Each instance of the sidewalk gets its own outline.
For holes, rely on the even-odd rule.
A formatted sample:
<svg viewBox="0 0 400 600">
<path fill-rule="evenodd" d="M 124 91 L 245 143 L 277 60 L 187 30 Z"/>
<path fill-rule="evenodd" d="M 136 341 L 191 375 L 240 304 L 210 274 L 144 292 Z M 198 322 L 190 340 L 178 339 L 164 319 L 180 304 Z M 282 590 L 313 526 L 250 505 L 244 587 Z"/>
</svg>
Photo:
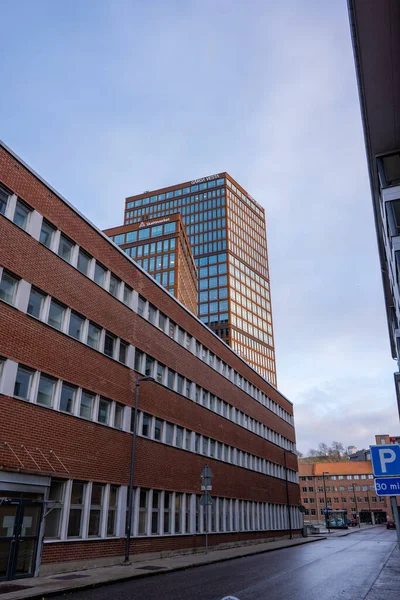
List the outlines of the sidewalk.
<svg viewBox="0 0 400 600">
<path fill-rule="evenodd" d="M 397 544 L 392 553 L 374 583 L 365 600 L 398 600 L 400 597 L 400 552 Z"/>
<path fill-rule="evenodd" d="M 317 537 L 288 539 L 220 550 L 210 550 L 208 554 L 203 553 L 177 556 L 161 559 L 148 560 L 143 562 L 135 562 L 128 566 L 117 565 L 61 574 L 0 583 L 0 600 L 9 600 L 41 598 L 58 594 L 92 588 L 137 578 L 141 578 L 173 571 L 177 571 L 229 560 L 315 542 L 326 539 L 326 535 Z"/>
<path fill-rule="evenodd" d="M 366 525 L 368 526 L 354 527 L 350 528 L 347 530 L 340 530 L 330 529 L 331 533 L 329 534 L 327 529 L 321 529 L 319 534 L 312 534 L 308 537 L 317 538 L 322 536 L 327 537 L 343 537 L 375 528 L 382 527 L 382 525 Z"/>
</svg>

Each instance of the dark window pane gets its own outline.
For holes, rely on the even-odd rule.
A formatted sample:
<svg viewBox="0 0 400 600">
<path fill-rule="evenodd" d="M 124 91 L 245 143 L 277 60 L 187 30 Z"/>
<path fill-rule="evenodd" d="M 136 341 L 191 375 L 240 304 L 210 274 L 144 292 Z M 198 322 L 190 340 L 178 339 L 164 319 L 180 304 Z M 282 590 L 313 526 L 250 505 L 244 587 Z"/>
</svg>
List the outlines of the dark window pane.
<svg viewBox="0 0 400 600">
<path fill-rule="evenodd" d="M 52 407 L 55 388 L 56 382 L 55 380 L 45 375 L 41 374 L 39 383 L 37 399 L 37 404 L 44 405 L 42 406 Z"/>
<path fill-rule="evenodd" d="M 162 432 L 162 423 L 159 419 L 155 419 L 155 430 L 154 439 L 159 441 L 161 440 Z"/>
<path fill-rule="evenodd" d="M 108 424 L 109 422 L 109 418 L 111 402 L 108 400 L 101 398 L 99 403 L 98 418 L 98 422 L 104 424 Z"/>
<path fill-rule="evenodd" d="M 126 364 L 127 357 L 127 353 L 128 345 L 124 342 L 121 340 L 120 339 L 119 356 L 119 361 L 125 364 Z"/>
<path fill-rule="evenodd" d="M 0 299 L 10 304 L 13 304 L 16 292 L 18 281 L 19 280 L 9 273 L 4 270 L 1 277 L 0 286 Z"/>
<path fill-rule="evenodd" d="M 19 200 L 18 200 L 16 204 L 13 220 L 15 224 L 23 229 L 26 229 L 29 215 L 31 211 L 28 207 Z"/>
<path fill-rule="evenodd" d="M 63 235 L 61 235 L 59 244 L 58 255 L 62 258 L 68 262 L 71 262 L 72 256 L 72 250 L 74 246 L 74 243 Z"/>
<path fill-rule="evenodd" d="M 104 354 L 105 354 L 110 357 L 113 357 L 114 350 L 115 338 L 113 335 L 108 332 L 106 332 L 105 337 L 104 350 Z"/>
<path fill-rule="evenodd" d="M 5 214 L 8 198 L 9 198 L 9 194 L 4 188 L 0 187 L 0 214 Z"/>
<path fill-rule="evenodd" d="M 50 308 L 48 320 L 48 324 L 56 328 L 57 329 L 61 330 L 62 326 L 65 309 L 63 306 L 52 300 L 50 306 Z"/>
<path fill-rule="evenodd" d="M 88 392 L 82 391 L 80 410 L 80 416 L 85 418 L 88 419 L 92 419 L 94 399 L 94 396 Z"/>
<path fill-rule="evenodd" d="M 78 340 L 82 339 L 81 338 L 83 325 L 84 323 L 84 319 L 75 313 L 71 313 L 69 327 L 69 335 L 73 337 Z"/>
<path fill-rule="evenodd" d="M 40 243 L 41 243 L 47 247 L 50 248 L 52 237 L 56 229 L 46 221 L 43 221 L 40 236 Z"/>
<path fill-rule="evenodd" d="M 72 413 L 74 409 L 74 404 L 76 388 L 64 383 L 62 386 L 60 402 L 60 410 L 68 413 Z"/>
<path fill-rule="evenodd" d="M 90 256 L 86 254 L 83 250 L 80 249 L 79 251 L 77 267 L 79 271 L 85 275 L 87 275 L 89 267 L 90 260 L 91 260 Z"/>
<path fill-rule="evenodd" d="M 101 286 L 104 286 L 104 282 L 105 278 L 106 270 L 103 266 L 96 262 L 94 276 L 94 281 Z"/>
<path fill-rule="evenodd" d="M 142 433 L 143 436 L 148 437 L 150 436 L 151 416 L 147 414 L 143 414 L 143 418 Z"/>
<path fill-rule="evenodd" d="M 27 399 L 29 394 L 32 374 L 30 370 L 26 369 L 20 366 L 18 368 L 16 380 L 14 388 L 14 396 L 21 397 L 19 398 Z"/>
<path fill-rule="evenodd" d="M 91 347 L 95 349 L 99 349 L 99 345 L 101 329 L 94 324 L 93 323 L 89 323 L 88 334 L 87 344 Z"/>
<path fill-rule="evenodd" d="M 43 300 L 45 299 L 45 295 L 32 287 L 31 291 L 27 311 L 29 315 L 39 318 Z"/>
</svg>

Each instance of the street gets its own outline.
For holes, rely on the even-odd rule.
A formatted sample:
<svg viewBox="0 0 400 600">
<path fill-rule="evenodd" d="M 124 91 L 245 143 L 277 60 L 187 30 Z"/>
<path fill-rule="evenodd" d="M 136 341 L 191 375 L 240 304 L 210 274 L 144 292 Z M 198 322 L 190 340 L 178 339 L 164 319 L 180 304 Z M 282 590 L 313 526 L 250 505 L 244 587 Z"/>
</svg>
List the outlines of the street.
<svg viewBox="0 0 400 600">
<path fill-rule="evenodd" d="M 233 596 L 240 600 L 349 600 L 361 600 L 366 597 L 396 545 L 396 531 L 380 527 L 344 537 L 332 537 L 327 540 L 192 569 L 130 581 L 73 594 L 73 600 L 144 600 L 148 599 L 167 600 L 220 600 L 226 596 Z"/>
</svg>

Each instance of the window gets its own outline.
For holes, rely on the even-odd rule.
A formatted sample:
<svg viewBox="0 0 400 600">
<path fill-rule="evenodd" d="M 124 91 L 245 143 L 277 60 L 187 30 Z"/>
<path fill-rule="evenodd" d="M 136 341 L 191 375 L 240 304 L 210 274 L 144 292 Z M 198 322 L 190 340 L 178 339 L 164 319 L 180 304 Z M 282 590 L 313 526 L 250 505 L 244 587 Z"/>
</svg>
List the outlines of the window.
<svg viewBox="0 0 400 600">
<path fill-rule="evenodd" d="M 143 297 L 139 295 L 138 300 L 138 314 L 143 317 L 144 317 L 145 309 L 146 305 L 146 301 Z"/>
<path fill-rule="evenodd" d="M 115 406 L 114 427 L 121 430 L 123 429 L 123 427 L 124 405 L 120 404 L 121 403 L 116 403 Z"/>
<path fill-rule="evenodd" d="M 29 215 L 31 211 L 21 200 L 17 200 L 16 206 L 14 214 L 13 221 L 16 225 L 25 230 L 26 230 L 28 222 Z"/>
<path fill-rule="evenodd" d="M 132 296 L 133 290 L 131 287 L 126 284 L 124 286 L 124 290 L 123 301 L 126 305 L 130 305 L 132 300 Z"/>
<path fill-rule="evenodd" d="M 164 374 L 165 370 L 165 366 L 163 364 L 159 363 L 157 365 L 157 374 L 156 376 L 157 382 L 162 383 L 163 383 Z"/>
<path fill-rule="evenodd" d="M 145 366 L 145 376 L 153 377 L 154 365 L 154 359 L 151 357 L 146 355 Z"/>
<path fill-rule="evenodd" d="M 165 332 L 166 321 L 166 317 L 163 313 L 159 312 L 159 321 L 158 325 L 159 329 Z"/>
<path fill-rule="evenodd" d="M 67 534 L 69 538 L 73 537 L 78 538 L 82 536 L 82 530 L 81 532 L 82 524 L 83 508 L 85 491 L 86 485 L 82 482 L 78 481 L 74 481 L 72 486 L 71 495 L 71 501 L 68 524 L 68 532 Z"/>
<path fill-rule="evenodd" d="M 173 424 L 169 423 L 167 423 L 166 426 L 166 440 L 165 438 L 166 443 L 172 445 L 173 441 L 173 436 L 174 428 Z"/>
<path fill-rule="evenodd" d="M 120 289 L 121 280 L 111 273 L 110 277 L 109 290 L 109 291 L 114 297 L 118 297 L 119 287 Z"/>
<path fill-rule="evenodd" d="M 86 391 L 82 391 L 81 397 L 80 410 L 80 416 L 87 419 L 92 419 L 93 413 L 94 399 L 95 399 L 94 395 Z"/>
<path fill-rule="evenodd" d="M 161 493 L 157 491 L 153 491 L 152 509 L 151 522 L 151 534 L 159 534 L 159 523 L 160 507 L 160 503 Z"/>
<path fill-rule="evenodd" d="M 176 324 L 172 321 L 170 319 L 169 324 L 169 336 L 173 339 L 175 338 L 175 334 Z"/>
<path fill-rule="evenodd" d="M 3 270 L 0 283 L 0 299 L 10 304 L 13 304 L 15 297 L 18 284 L 18 279 L 6 271 Z"/>
<path fill-rule="evenodd" d="M 52 242 L 53 236 L 56 230 L 51 224 L 44 220 L 43 219 L 40 235 L 39 241 L 45 246 L 48 248 L 50 248 Z"/>
<path fill-rule="evenodd" d="M 97 350 L 99 349 L 99 344 L 100 340 L 101 330 L 98 326 L 93 323 L 90 322 L 89 325 L 88 329 L 88 333 L 87 344 L 91 347 Z"/>
<path fill-rule="evenodd" d="M 77 314 L 78 313 L 71 312 L 70 318 L 69 329 L 68 334 L 78 340 L 80 340 L 82 335 L 82 331 L 84 323 L 84 318 Z"/>
<path fill-rule="evenodd" d="M 68 384 L 64 383 L 63 382 L 62 386 L 60 402 L 60 410 L 64 412 L 72 414 L 74 410 L 75 398 L 76 392 L 76 388 Z"/>
<path fill-rule="evenodd" d="M 120 339 L 119 354 L 119 360 L 121 363 L 126 364 L 127 359 L 128 345 L 127 343 L 121 340 Z"/>
<path fill-rule="evenodd" d="M 57 480 L 52 478 L 50 487 L 49 496 L 51 510 L 47 510 L 45 529 L 45 538 L 56 539 L 60 537 L 60 530 L 64 496 L 64 490 L 65 486 L 63 481 Z"/>
<path fill-rule="evenodd" d="M 112 334 L 107 331 L 105 333 L 104 350 L 104 354 L 112 358 L 113 358 L 114 353 L 114 349 L 116 341 L 116 338 Z"/>
<path fill-rule="evenodd" d="M 91 258 L 88 254 L 81 249 L 79 249 L 77 268 L 82 274 L 87 275 Z"/>
<path fill-rule="evenodd" d="M 174 389 L 175 377 L 175 371 L 174 371 L 169 368 L 168 369 L 167 381 L 167 385 L 170 389 Z"/>
<path fill-rule="evenodd" d="M 52 299 L 50 307 L 48 318 L 48 324 L 57 329 L 60 330 L 62 329 L 65 312 L 65 307 Z"/>
<path fill-rule="evenodd" d="M 182 494 L 180 493 L 176 493 L 175 496 L 175 533 L 181 533 L 181 525 L 182 505 Z"/>
<path fill-rule="evenodd" d="M 100 423 L 108 425 L 110 417 L 111 401 L 108 400 L 104 398 L 100 398 L 98 412 L 98 416 L 97 421 Z"/>
<path fill-rule="evenodd" d="M 65 260 L 70 263 L 72 259 L 72 251 L 74 247 L 74 243 L 72 241 L 62 234 L 61 233 L 58 251 L 58 255 Z"/>
<path fill-rule="evenodd" d="M 30 296 L 28 304 L 27 313 L 32 316 L 39 318 L 41 313 L 43 302 L 45 298 L 45 294 L 33 288 L 31 288 Z"/>
<path fill-rule="evenodd" d="M 14 396 L 27 400 L 29 395 L 31 384 L 32 375 L 32 371 L 22 366 L 18 366 L 16 381 L 14 387 Z"/>
<path fill-rule="evenodd" d="M 145 437 L 150 437 L 151 417 L 151 415 L 145 413 L 143 414 L 142 427 L 142 435 Z"/>
<path fill-rule="evenodd" d="M 144 353 L 138 349 L 136 348 L 135 352 L 134 369 L 140 372 L 142 372 L 143 359 Z"/>
<path fill-rule="evenodd" d="M 162 421 L 156 418 L 155 420 L 155 424 L 154 439 L 158 441 L 161 441 L 162 435 Z"/>
<path fill-rule="evenodd" d="M 6 208 L 8 199 L 10 194 L 2 187 L 0 187 L 0 214 L 4 215 L 5 213 Z"/>
<path fill-rule="evenodd" d="M 90 509 L 88 531 L 88 537 L 100 537 L 100 529 L 102 508 L 104 488 L 103 484 L 92 483 L 92 487 Z"/>
<path fill-rule="evenodd" d="M 104 287 L 105 278 L 106 272 L 107 270 L 102 265 L 97 262 L 96 262 L 95 266 L 94 277 L 94 281 L 99 285 L 103 287 Z"/>
<path fill-rule="evenodd" d="M 148 490 L 140 490 L 139 507 L 139 512 L 138 535 L 147 535 L 147 519 L 148 497 Z"/>
<path fill-rule="evenodd" d="M 172 533 L 171 532 L 171 519 L 172 497 L 172 493 L 168 492 L 164 492 L 164 530 L 163 528 L 164 534 Z"/>
<path fill-rule="evenodd" d="M 36 402 L 42 406 L 53 407 L 53 401 L 56 385 L 56 380 L 46 375 L 41 374 L 40 377 Z"/>
<path fill-rule="evenodd" d="M 118 497 L 118 486 L 110 486 L 109 499 L 108 507 L 107 524 L 107 537 L 115 536 L 116 524 L 116 516 Z"/>
<path fill-rule="evenodd" d="M 156 323 L 157 311 L 156 307 L 149 303 L 148 319 L 150 323 L 152 323 L 154 326 Z"/>
</svg>

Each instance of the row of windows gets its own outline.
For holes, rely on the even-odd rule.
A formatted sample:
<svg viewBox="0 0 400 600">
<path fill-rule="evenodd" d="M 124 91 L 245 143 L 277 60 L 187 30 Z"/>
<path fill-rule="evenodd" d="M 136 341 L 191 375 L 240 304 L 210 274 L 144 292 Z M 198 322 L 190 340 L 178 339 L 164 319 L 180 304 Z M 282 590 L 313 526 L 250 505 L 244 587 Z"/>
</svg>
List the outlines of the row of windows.
<svg viewBox="0 0 400 600">
<path fill-rule="evenodd" d="M 218 179 L 190 186 L 147 197 L 132 201 L 127 202 L 126 207 L 129 209 L 146 205 L 150 203 L 157 202 L 179 197 L 183 195 L 189 194 L 201 190 L 211 189 L 216 187 L 225 185 L 225 179 L 223 178 Z"/>
<path fill-rule="evenodd" d="M 81 248 L 69 238 L 58 230 L 50 223 L 43 219 L 40 231 L 38 238 L 41 244 L 47 247 L 86 276 L 90 278 L 116 298 L 131 307 L 133 292 L 131 287 L 124 283 L 115 275 Z M 14 200 L 16 196 L 13 196 L 3 188 L 0 188 L 2 191 L 2 213 L 9 217 L 15 224 L 29 233 L 30 218 L 34 211 L 19 199 Z"/>
<path fill-rule="evenodd" d="M 176 238 L 169 238 L 162 241 L 150 243 L 151 244 L 137 245 L 129 248 L 125 248 L 125 252 L 134 259 L 142 257 L 159 253 L 165 253 L 176 250 Z"/>
<path fill-rule="evenodd" d="M 46 323 L 56 329 L 122 363 L 127 365 L 129 344 L 85 317 L 69 308 L 50 296 L 31 286 L 26 313 Z M 0 299 L 12 305 L 16 303 L 18 290 L 21 280 L 13 274 L 0 268 Z"/>
<path fill-rule="evenodd" d="M 110 236 L 113 241 L 118 245 L 133 242 L 144 240 L 170 234 L 175 233 L 177 229 L 177 222 L 173 221 L 162 225 L 156 225 L 149 227 L 142 228 L 130 232 L 119 234 L 114 236 Z"/>
<path fill-rule="evenodd" d="M 1 386 L 8 385 L 9 390 L 4 388 L 4 392 L 9 391 L 15 398 L 28 401 L 43 407 L 49 408 L 119 429 L 124 429 L 126 407 L 122 404 L 101 396 L 63 380 L 57 379 L 45 373 L 33 370 L 29 367 L 14 362 L 10 360 L 0 358 L 0 381 L 7 381 Z"/>
<path fill-rule="evenodd" d="M 137 260 L 137 264 L 147 271 L 153 276 L 156 281 L 165 287 L 169 290 L 168 286 L 174 286 L 175 282 L 175 270 L 165 271 L 161 273 L 159 272 L 155 273 L 154 263 L 154 259 L 143 259 Z M 161 268 L 170 268 L 174 269 L 174 267 L 163 267 Z M 173 294 L 173 287 L 171 292 L 169 292 Z"/>
<path fill-rule="evenodd" d="M 327 505 L 332 505 L 332 500 L 334 504 L 339 502 L 343 504 L 347 503 L 347 497 L 333 497 L 333 500 L 331 497 L 327 497 L 326 501 Z M 377 501 L 376 496 L 366 496 L 364 497 L 357 497 L 357 503 L 376 503 Z M 315 503 L 315 498 L 303 498 L 304 503 Z M 350 497 L 349 500 L 350 503 L 356 503 L 356 497 Z M 320 497 L 319 500 L 320 503 L 325 503 L 325 497 Z M 384 498 L 380 498 L 381 503 L 385 501 Z"/>
<path fill-rule="evenodd" d="M 248 394 L 254 399 L 263 405 L 289 423 L 293 425 L 293 416 L 284 409 L 277 403 L 269 398 L 266 394 L 254 385 L 249 382 L 235 370 L 209 350 L 184 330 L 169 319 L 160 311 L 143 297 L 139 296 L 138 305 L 138 314 L 149 321 L 176 341 L 185 347 L 199 358 Z"/>
<path fill-rule="evenodd" d="M 265 221 L 264 212 L 258 204 L 251 197 L 247 196 L 240 191 L 229 179 L 226 179 L 226 183 L 229 188 L 245 203 L 250 206 L 251 209 L 257 213 L 258 217 L 253 215 L 254 220 L 261 224 Z"/>
<path fill-rule="evenodd" d="M 204 507 L 200 504 L 201 496 L 197 495 L 146 489 L 135 489 L 133 519 L 133 531 L 135 536 L 143 536 L 177 534 L 193 534 L 204 533 L 208 524 L 207 530 L 211 533 L 224 532 L 288 529 L 288 513 L 287 506 L 226 498 L 212 497 L 212 506 Z M 293 527 L 299 528 L 301 521 L 297 507 L 290 507 Z"/>
<path fill-rule="evenodd" d="M 323 481 L 323 478 L 326 481 L 330 480 L 334 481 L 339 480 L 357 480 L 361 479 L 363 480 L 368 479 L 372 479 L 374 478 L 373 474 L 350 474 L 348 475 L 325 475 L 324 477 L 320 476 L 317 477 L 313 476 L 301 476 L 299 481 L 313 481 L 314 479 L 318 479 L 318 481 Z"/>
<path fill-rule="evenodd" d="M 146 376 L 152 377 L 159 383 L 185 396 L 189 399 L 241 426 L 261 437 L 290 451 L 294 451 L 295 447 L 294 443 L 275 431 L 206 390 L 202 388 L 188 379 L 136 348 L 135 353 L 135 369 Z"/>
<path fill-rule="evenodd" d="M 286 478 L 285 470 L 282 466 L 223 443 L 216 440 L 163 420 L 146 413 L 139 412 L 138 423 L 138 431 L 141 436 L 183 449 L 234 465 L 249 469 L 263 474 L 282 479 Z M 294 482 L 297 480 L 296 473 L 288 468 L 288 480 Z"/>
<path fill-rule="evenodd" d="M 220 218 L 205 222 L 190 224 L 192 219 L 186 219 L 189 224 L 185 225 L 185 229 L 188 236 L 205 233 L 214 230 L 225 230 L 226 226 L 226 218 Z M 222 236 L 226 238 L 226 235 Z"/>
</svg>

